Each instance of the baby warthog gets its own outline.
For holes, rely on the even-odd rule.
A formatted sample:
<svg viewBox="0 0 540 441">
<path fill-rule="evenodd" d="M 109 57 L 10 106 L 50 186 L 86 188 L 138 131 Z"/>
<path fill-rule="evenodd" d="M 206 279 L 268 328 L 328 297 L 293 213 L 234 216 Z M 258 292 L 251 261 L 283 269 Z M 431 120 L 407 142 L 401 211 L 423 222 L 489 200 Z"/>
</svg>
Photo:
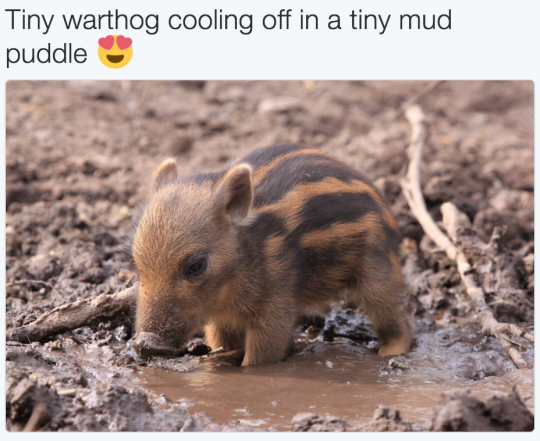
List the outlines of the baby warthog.
<svg viewBox="0 0 540 441">
<path fill-rule="evenodd" d="M 318 150 L 295 145 L 280 145 L 256 150 L 242 157 L 221 172 L 178 177 L 176 161 L 169 159 L 158 166 L 154 174 L 150 196 L 135 229 L 130 249 L 140 280 L 134 348 L 140 356 L 176 354 L 194 334 L 204 331 L 208 344 L 214 349 L 222 347 L 226 350 L 245 349 L 243 366 L 280 361 L 285 357 L 291 344 L 293 329 L 299 317 L 325 308 L 331 301 L 346 298 L 361 304 L 373 322 L 380 341 L 379 356 L 394 355 L 408 351 L 413 334 L 412 320 L 405 306 L 405 287 L 398 255 L 399 235 L 395 221 L 383 199 L 357 171 Z"/>
</svg>

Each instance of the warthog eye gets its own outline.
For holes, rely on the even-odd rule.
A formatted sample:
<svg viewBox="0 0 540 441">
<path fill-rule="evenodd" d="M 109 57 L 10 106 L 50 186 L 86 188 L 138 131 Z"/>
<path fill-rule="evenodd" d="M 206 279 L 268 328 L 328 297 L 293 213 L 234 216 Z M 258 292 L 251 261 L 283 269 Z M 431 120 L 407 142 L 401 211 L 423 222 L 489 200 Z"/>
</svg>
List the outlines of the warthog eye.
<svg viewBox="0 0 540 441">
<path fill-rule="evenodd" d="M 207 266 L 207 262 L 206 258 L 200 258 L 195 261 L 191 263 L 186 266 L 185 275 L 187 277 L 192 277 L 198 275 L 200 275 L 205 270 Z"/>
</svg>

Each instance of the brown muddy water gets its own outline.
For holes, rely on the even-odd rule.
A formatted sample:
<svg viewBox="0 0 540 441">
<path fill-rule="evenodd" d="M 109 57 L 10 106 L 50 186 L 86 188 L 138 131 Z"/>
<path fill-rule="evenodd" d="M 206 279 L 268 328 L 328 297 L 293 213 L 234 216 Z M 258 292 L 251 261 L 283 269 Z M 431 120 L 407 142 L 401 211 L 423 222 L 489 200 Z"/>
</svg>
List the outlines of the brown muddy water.
<svg viewBox="0 0 540 441">
<path fill-rule="evenodd" d="M 531 369 L 518 370 L 492 339 L 483 337 L 475 324 L 444 325 L 419 321 L 414 345 L 410 353 L 393 358 L 403 365 L 403 369 L 389 366 L 389 357 L 384 358 L 377 356 L 374 339 L 361 343 L 338 337 L 326 342 L 322 333 L 313 337 L 300 332 L 296 341 L 296 353 L 284 362 L 265 366 L 239 367 L 204 357 L 186 356 L 174 359 L 155 359 L 135 365 L 124 345 L 70 344 L 69 337 L 64 340 L 64 355 L 75 360 L 82 369 L 109 382 L 147 393 L 155 410 L 165 410 L 183 406 L 207 431 L 246 427 L 272 431 L 291 430 L 291 418 L 299 412 L 311 412 L 321 415 L 331 415 L 346 419 L 353 429 L 360 429 L 372 419 L 376 405 L 383 404 L 399 410 L 404 420 L 416 423 L 426 423 L 443 393 L 456 389 L 467 390 L 480 399 L 487 399 L 496 392 L 509 392 L 514 386 L 530 410 L 534 411 L 533 347 L 523 354 Z M 344 327 L 362 327 L 361 319 L 348 317 Z"/>
<path fill-rule="evenodd" d="M 370 421 L 378 404 L 384 404 L 400 410 L 405 420 L 424 424 L 429 419 L 430 411 L 437 403 L 441 394 L 454 389 L 470 389 L 471 393 L 481 399 L 486 399 L 498 391 L 509 392 L 516 383 L 521 396 L 530 396 L 533 392 L 533 369 L 528 369 L 514 372 L 501 377 L 489 377 L 480 381 L 459 379 L 442 365 L 437 366 L 437 359 L 442 362 L 447 358 L 433 353 L 425 359 L 426 363 L 424 369 L 420 360 L 414 360 L 409 357 L 400 357 L 403 361 L 412 363 L 411 369 L 399 370 L 387 369 L 389 359 L 383 359 L 365 348 L 352 346 L 347 342 L 337 342 L 323 346 L 314 346 L 310 352 L 294 356 L 283 363 L 266 366 L 241 368 L 229 366 L 212 367 L 205 366 L 190 372 L 180 372 L 168 371 L 157 368 L 143 368 L 139 374 L 142 387 L 173 402 L 182 403 L 193 414 L 210 418 L 218 427 L 233 420 L 240 420 L 240 424 L 276 430 L 289 430 L 291 418 L 298 412 L 305 411 L 344 418 L 355 428 Z M 529 399 L 527 404 L 532 405 L 533 400 Z"/>
<path fill-rule="evenodd" d="M 321 415 L 332 415 L 347 420 L 352 430 L 361 430 L 372 418 L 377 405 L 382 404 L 400 410 L 404 420 L 421 424 L 428 421 L 442 394 L 451 390 L 468 390 L 479 399 L 486 399 L 498 392 L 509 392 L 514 386 L 529 409 L 534 412 L 533 347 L 522 353 L 530 368 L 517 371 L 495 341 L 482 337 L 477 324 L 438 325 L 433 322 L 418 321 L 415 343 L 410 353 L 394 358 L 403 368 L 389 366 L 389 359 L 376 355 L 376 340 L 357 342 L 339 336 L 329 340 L 322 332 L 317 335 L 298 334 L 294 354 L 284 362 L 265 366 L 237 367 L 218 357 L 187 356 L 170 359 L 134 360 L 130 354 L 131 350 L 126 341 L 111 341 L 107 344 L 79 340 L 85 333 L 61 335 L 61 349 L 50 353 L 60 374 L 63 366 L 76 366 L 75 371 L 97 380 L 99 391 L 108 384 L 121 386 L 132 391 L 142 391 L 149 397 L 152 408 L 161 415 L 183 407 L 194 418 L 197 429 L 213 431 L 228 430 L 252 430 L 285 431 L 291 429 L 291 419 L 299 412 L 311 412 Z M 339 334 L 352 327 L 360 330 L 362 323 L 350 317 L 336 330 Z M 33 372 L 38 377 L 45 375 L 41 368 Z M 19 362 L 33 363 L 29 358 L 22 356 Z M 34 345 L 36 349 L 46 352 L 46 346 Z M 71 375 L 69 370 L 62 375 Z"/>
</svg>

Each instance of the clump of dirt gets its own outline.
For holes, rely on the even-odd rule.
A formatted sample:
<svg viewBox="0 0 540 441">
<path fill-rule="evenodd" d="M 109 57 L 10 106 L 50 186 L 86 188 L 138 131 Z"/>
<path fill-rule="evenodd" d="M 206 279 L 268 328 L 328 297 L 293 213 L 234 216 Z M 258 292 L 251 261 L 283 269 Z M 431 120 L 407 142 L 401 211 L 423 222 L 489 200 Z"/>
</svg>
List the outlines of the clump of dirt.
<svg viewBox="0 0 540 441">
<path fill-rule="evenodd" d="M 167 412 L 154 411 L 146 395 L 139 391 L 129 390 L 122 386 L 98 377 L 104 373 L 96 372 L 92 375 L 74 360 L 59 356 L 53 352 L 47 354 L 31 346 L 9 346 L 6 356 L 7 362 L 7 374 L 6 389 L 8 430 L 20 430 L 26 426 L 32 415 L 40 405 L 46 404 L 39 418 L 39 423 L 34 429 L 53 431 L 146 431 L 150 430 L 179 431 L 190 418 L 185 409 L 177 408 Z M 111 371 L 109 380 L 121 377 L 120 371 Z"/>
<path fill-rule="evenodd" d="M 420 431 L 425 430 L 423 426 L 413 424 L 402 420 L 400 412 L 398 410 L 394 410 L 384 405 L 378 405 L 372 420 L 365 429 L 366 431 L 377 432 L 401 432 Z"/>
<path fill-rule="evenodd" d="M 400 432 L 423 431 L 452 432 L 461 431 L 476 432 L 509 431 L 526 432 L 534 430 L 534 417 L 513 389 L 509 394 L 497 393 L 485 402 L 470 395 L 468 391 L 455 391 L 444 394 L 434 410 L 430 422 L 423 424 L 411 423 L 402 419 L 400 412 L 384 405 L 377 406 L 373 418 L 362 430 L 370 432 Z M 310 432 L 342 432 L 360 429 L 357 427 L 351 427 L 345 420 L 329 415 L 321 416 L 311 413 L 301 413 L 294 416 L 291 422 L 293 431 Z"/>
<path fill-rule="evenodd" d="M 452 392 L 444 395 L 441 401 L 435 409 L 430 431 L 472 431 L 476 432 L 497 431 L 531 431 L 535 428 L 533 416 L 513 389 L 509 394 L 496 394 L 485 403 L 471 396 L 467 393 Z"/>
<path fill-rule="evenodd" d="M 368 366 L 367 383 L 384 386 L 397 379 L 404 386 L 439 395 L 449 387 L 478 385 L 496 391 L 518 384 L 518 391 L 533 389 L 526 374 L 519 374 L 496 340 L 483 337 L 472 316 L 455 265 L 435 249 L 409 211 L 400 189 L 399 174 L 405 164 L 409 130 L 400 108 L 401 103 L 425 87 L 425 82 L 293 82 L 188 82 L 10 81 L 7 86 L 6 328 L 29 324 L 44 312 L 76 299 L 116 292 L 136 282 L 122 253 L 122 243 L 145 193 L 154 166 L 170 155 L 177 157 L 182 174 L 215 170 L 245 151 L 274 143 L 295 142 L 318 147 L 362 171 L 386 197 L 405 237 L 402 257 L 417 321 L 416 343 L 411 353 L 396 360 L 411 368 L 402 372 L 375 357 L 375 339 L 370 323 L 359 319 L 352 305 L 342 305 L 325 318 L 312 318 L 301 327 L 293 361 L 276 366 L 293 376 L 295 362 L 316 376 L 327 375 L 328 366 Z M 193 345 L 193 353 L 177 359 L 135 360 L 127 344 L 133 333 L 129 314 L 108 322 L 61 335 L 45 344 L 7 345 L 8 429 L 20 430 L 30 423 L 37 430 L 263 430 L 287 426 L 297 412 L 313 412 L 298 400 L 282 413 L 285 426 L 241 415 L 223 415 L 219 423 L 211 422 L 212 415 L 189 417 L 188 411 L 209 402 L 188 404 L 179 397 L 173 401 L 157 393 L 161 383 L 150 386 L 153 370 L 175 374 L 199 384 L 229 377 L 230 361 L 225 358 L 210 368 L 203 345 Z M 422 176 L 428 210 L 440 221 L 440 204 L 450 201 L 467 214 L 481 238 L 488 241 L 495 226 L 506 225 L 508 229 L 500 243 L 516 257 L 513 270 L 532 305 L 534 292 L 534 195 L 533 82 L 446 82 L 421 102 L 431 127 Z M 532 314 L 517 314 L 495 290 L 490 291 L 488 301 L 509 322 L 532 321 Z M 400 403 L 403 419 L 425 412 L 425 403 Z M 343 360 L 318 359 L 345 342 Z M 382 412 L 385 427 L 403 427 L 394 413 Z M 299 394 L 312 379 L 305 377 L 291 385 Z M 371 415 L 376 404 L 368 400 L 371 409 L 359 411 L 358 423 Z M 524 360 L 533 365 L 533 349 L 525 346 Z M 395 408 L 395 394 L 389 392 L 385 404 Z M 248 383 L 254 387 L 267 381 L 261 376 Z M 339 394 L 346 396 L 352 389 L 340 385 Z M 442 388 L 433 388 L 432 379 Z"/>
<path fill-rule="evenodd" d="M 507 394 L 499 393 L 494 395 L 485 402 L 473 396 L 467 391 L 454 391 L 443 394 L 441 400 L 434 409 L 430 422 L 424 425 L 407 422 L 401 418 L 400 412 L 383 405 L 377 407 L 373 419 L 363 430 L 370 431 L 427 431 L 449 432 L 462 431 L 477 432 L 500 431 L 516 431 L 521 432 L 534 430 L 534 418 L 514 389 Z"/>
<path fill-rule="evenodd" d="M 345 420 L 332 416 L 319 416 L 313 413 L 301 413 L 294 416 L 291 423 L 294 432 L 343 432 L 347 431 L 348 424 Z"/>
</svg>

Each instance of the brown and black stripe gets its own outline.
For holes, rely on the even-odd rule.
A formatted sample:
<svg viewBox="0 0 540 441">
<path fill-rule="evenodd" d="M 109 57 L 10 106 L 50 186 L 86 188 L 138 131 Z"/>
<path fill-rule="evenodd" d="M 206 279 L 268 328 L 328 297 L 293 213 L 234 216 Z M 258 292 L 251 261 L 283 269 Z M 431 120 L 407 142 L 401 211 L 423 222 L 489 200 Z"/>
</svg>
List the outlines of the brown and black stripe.
<svg viewBox="0 0 540 441">
<path fill-rule="evenodd" d="M 388 269 L 392 272 L 388 277 L 401 278 L 401 269 L 396 259 L 400 237 L 394 220 L 386 204 L 371 184 L 352 168 L 319 150 L 298 145 L 280 145 L 256 150 L 238 159 L 237 163 L 247 163 L 253 167 L 254 207 L 257 219 L 251 227 L 246 239 L 246 247 L 252 248 L 254 253 L 266 252 L 256 246 L 264 244 L 267 250 L 270 243 L 275 257 L 280 255 L 292 265 L 296 281 L 296 294 L 302 304 L 328 300 L 329 292 L 339 292 L 357 283 L 365 270 L 364 259 L 370 259 L 383 263 L 382 271 Z M 292 254 L 292 259 L 286 258 Z"/>
</svg>

